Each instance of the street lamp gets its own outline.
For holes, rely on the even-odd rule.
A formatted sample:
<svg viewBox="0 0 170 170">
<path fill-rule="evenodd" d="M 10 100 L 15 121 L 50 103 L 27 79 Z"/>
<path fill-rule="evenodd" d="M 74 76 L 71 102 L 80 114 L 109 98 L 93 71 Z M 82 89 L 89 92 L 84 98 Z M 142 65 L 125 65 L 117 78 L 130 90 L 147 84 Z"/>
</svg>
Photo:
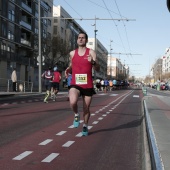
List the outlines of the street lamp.
<svg viewBox="0 0 170 170">
<path fill-rule="evenodd" d="M 92 24 L 93 27 L 94 25 L 94 38 L 95 36 L 94 40 L 95 44 L 94 46 L 94 50 L 97 56 L 97 40 L 96 35 L 97 37 L 97 31 L 99 30 L 96 30 L 96 19 L 97 19 L 95 15 L 95 24 Z M 96 80 L 96 71 L 94 69 L 94 80 Z"/>
<path fill-rule="evenodd" d="M 110 80 L 112 76 L 112 70 L 111 66 L 112 68 L 111 62 L 112 62 L 111 58 L 112 50 L 114 49 L 111 48 L 111 44 L 113 41 L 114 40 L 110 40 Z"/>
<path fill-rule="evenodd" d="M 40 10 L 41 12 L 40 0 L 38 0 L 38 13 L 39 13 L 38 17 L 38 21 L 39 33 L 38 31 L 39 35 L 39 50 L 38 54 L 39 68 L 39 93 L 43 92 L 42 91 L 41 74 L 42 76 L 42 63 L 41 48 L 41 14 Z"/>
</svg>

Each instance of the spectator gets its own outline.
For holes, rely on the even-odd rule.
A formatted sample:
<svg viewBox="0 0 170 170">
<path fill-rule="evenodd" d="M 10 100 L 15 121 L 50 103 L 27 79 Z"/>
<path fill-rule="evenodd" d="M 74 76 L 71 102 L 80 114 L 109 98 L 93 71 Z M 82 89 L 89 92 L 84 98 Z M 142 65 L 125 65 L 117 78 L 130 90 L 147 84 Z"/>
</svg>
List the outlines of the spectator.
<svg viewBox="0 0 170 170">
<path fill-rule="evenodd" d="M 16 84 L 17 82 L 17 78 L 16 69 L 14 68 L 12 73 L 11 76 L 12 83 L 13 87 L 13 92 L 16 92 L 17 91 L 16 86 L 17 88 Z"/>
</svg>

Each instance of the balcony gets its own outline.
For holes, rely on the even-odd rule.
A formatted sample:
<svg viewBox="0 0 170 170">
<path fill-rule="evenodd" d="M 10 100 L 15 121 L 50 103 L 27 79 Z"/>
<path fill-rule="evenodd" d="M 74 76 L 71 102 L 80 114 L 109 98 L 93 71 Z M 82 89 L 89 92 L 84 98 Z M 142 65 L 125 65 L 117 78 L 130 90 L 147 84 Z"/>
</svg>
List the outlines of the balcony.
<svg viewBox="0 0 170 170">
<path fill-rule="evenodd" d="M 22 2 L 21 6 L 27 11 L 31 13 L 32 13 L 32 10 L 29 6 Z"/>
<path fill-rule="evenodd" d="M 31 42 L 25 39 L 21 38 L 21 43 L 30 47 L 31 47 Z"/>
<path fill-rule="evenodd" d="M 30 30 L 31 30 L 31 25 L 27 23 L 24 21 L 20 21 L 20 25 L 21 25 Z"/>
</svg>

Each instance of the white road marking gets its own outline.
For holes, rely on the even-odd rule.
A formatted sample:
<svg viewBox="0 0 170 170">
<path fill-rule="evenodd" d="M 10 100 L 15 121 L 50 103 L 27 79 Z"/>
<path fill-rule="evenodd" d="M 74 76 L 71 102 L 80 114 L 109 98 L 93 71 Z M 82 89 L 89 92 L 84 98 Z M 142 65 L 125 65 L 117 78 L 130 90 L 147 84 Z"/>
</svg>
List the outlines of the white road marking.
<svg viewBox="0 0 170 170">
<path fill-rule="evenodd" d="M 82 132 L 81 132 L 77 134 L 76 137 L 82 137 Z"/>
<path fill-rule="evenodd" d="M 111 112 L 106 112 L 106 114 L 109 114 Z"/>
<path fill-rule="evenodd" d="M 104 117 L 108 115 L 104 114 L 101 116 L 105 116 Z"/>
<path fill-rule="evenodd" d="M 111 112 L 113 110 L 108 110 Z"/>
<path fill-rule="evenodd" d="M 94 112 L 97 113 L 99 113 L 99 111 Z"/>
<path fill-rule="evenodd" d="M 91 116 L 95 116 L 95 114 L 91 114 Z"/>
<path fill-rule="evenodd" d="M 45 162 L 49 163 L 50 162 L 58 156 L 59 156 L 59 153 L 52 153 L 43 160 L 40 162 Z"/>
<path fill-rule="evenodd" d="M 98 120 L 102 120 L 104 118 L 100 117 L 99 116 Z"/>
<path fill-rule="evenodd" d="M 91 124 L 96 124 L 100 121 L 95 121 Z"/>
<path fill-rule="evenodd" d="M 40 143 L 38 144 L 40 145 L 47 145 L 49 143 L 53 141 L 53 139 L 48 139 Z"/>
<path fill-rule="evenodd" d="M 133 95 L 133 97 L 139 98 L 139 95 Z"/>
<path fill-rule="evenodd" d="M 72 125 L 67 128 L 74 128 L 74 125 Z"/>
<path fill-rule="evenodd" d="M 85 122 L 82 120 L 80 120 L 80 123 Z"/>
<path fill-rule="evenodd" d="M 75 141 L 70 141 L 66 142 L 63 146 L 62 144 L 62 147 L 68 147 L 72 145 Z"/>
<path fill-rule="evenodd" d="M 104 93 L 100 93 L 102 94 L 97 94 L 100 95 L 107 95 Z"/>
<path fill-rule="evenodd" d="M 119 94 L 112 94 L 109 96 L 117 96 Z"/>
<path fill-rule="evenodd" d="M 60 136 L 66 133 L 68 131 L 62 131 L 58 133 L 55 135 L 59 135 Z"/>
<path fill-rule="evenodd" d="M 89 131 L 93 126 L 88 126 Z"/>
<path fill-rule="evenodd" d="M 26 151 L 21 154 L 13 158 L 13 160 L 21 160 L 32 153 L 34 151 Z"/>
</svg>

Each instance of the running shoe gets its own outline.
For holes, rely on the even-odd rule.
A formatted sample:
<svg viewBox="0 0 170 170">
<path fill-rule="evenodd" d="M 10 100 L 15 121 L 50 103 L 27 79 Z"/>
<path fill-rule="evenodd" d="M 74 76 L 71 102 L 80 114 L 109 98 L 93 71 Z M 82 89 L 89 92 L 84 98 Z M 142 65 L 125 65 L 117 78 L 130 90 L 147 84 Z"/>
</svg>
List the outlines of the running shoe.
<svg viewBox="0 0 170 170">
<path fill-rule="evenodd" d="M 44 99 L 44 103 L 48 103 L 48 101 Z"/>
<path fill-rule="evenodd" d="M 75 116 L 74 119 L 73 124 L 76 129 L 79 125 L 80 123 L 80 116 L 78 115 L 79 116 Z"/>
<path fill-rule="evenodd" d="M 53 97 L 53 101 L 56 101 L 56 95 L 54 93 Z"/>
<path fill-rule="evenodd" d="M 88 127 L 83 127 L 82 134 L 84 136 L 88 136 Z"/>
</svg>

